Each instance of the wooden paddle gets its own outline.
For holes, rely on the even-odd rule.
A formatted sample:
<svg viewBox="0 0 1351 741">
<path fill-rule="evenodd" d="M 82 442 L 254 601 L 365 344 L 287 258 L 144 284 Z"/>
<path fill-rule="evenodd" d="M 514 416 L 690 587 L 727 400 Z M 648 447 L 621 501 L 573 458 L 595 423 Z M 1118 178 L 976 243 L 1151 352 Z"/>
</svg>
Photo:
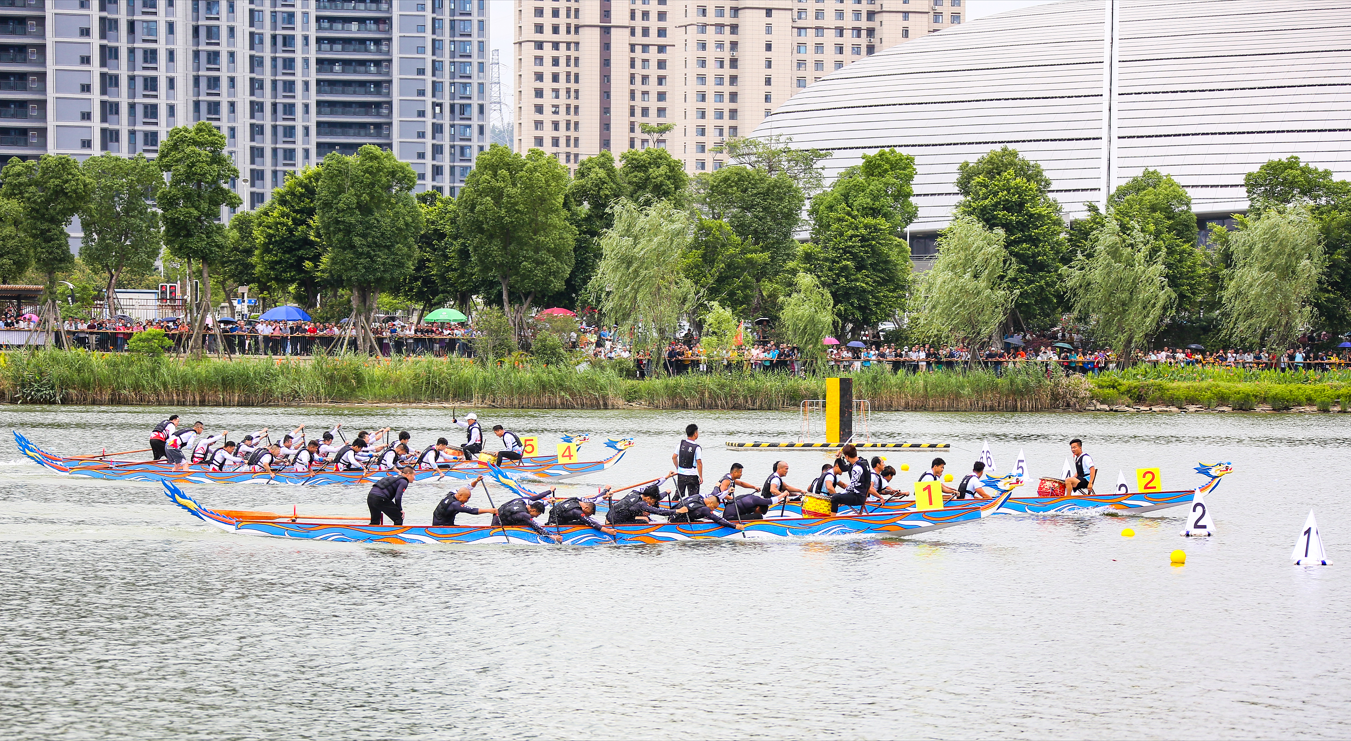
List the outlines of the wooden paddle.
<svg viewBox="0 0 1351 741">
<path fill-rule="evenodd" d="M 151 449 L 147 448 L 113 453 L 110 454 L 106 452 L 99 455 L 77 456 L 69 456 L 70 459 L 81 460 L 103 459 L 109 456 L 115 456 L 139 453 L 146 452 L 150 452 Z"/>
<path fill-rule="evenodd" d="M 241 520 L 290 520 L 294 522 L 300 518 L 297 514 L 287 515 L 270 512 L 260 511 L 225 510 L 214 510 L 219 514 L 228 517 Z M 369 517 L 331 516 L 308 516 L 307 519 L 322 520 L 363 521 L 369 522 Z"/>
<path fill-rule="evenodd" d="M 479 481 L 482 486 L 489 501 L 490 505 L 493 509 L 497 509 L 492 499 L 491 494 L 484 480 L 480 476 Z M 504 539 L 509 543 L 509 535 L 499 513 L 497 516 L 504 535 Z"/>
</svg>

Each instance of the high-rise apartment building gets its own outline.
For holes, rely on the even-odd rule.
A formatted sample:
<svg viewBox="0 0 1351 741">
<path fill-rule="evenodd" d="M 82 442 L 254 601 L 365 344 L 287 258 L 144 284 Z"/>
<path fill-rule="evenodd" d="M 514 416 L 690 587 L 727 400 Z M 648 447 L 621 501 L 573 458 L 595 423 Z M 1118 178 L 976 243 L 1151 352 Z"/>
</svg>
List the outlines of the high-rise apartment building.
<svg viewBox="0 0 1351 741">
<path fill-rule="evenodd" d="M 390 149 L 418 172 L 419 188 L 454 193 L 488 142 L 487 105 L 489 22 L 486 0 L 130 0 L 0 0 L 0 160 L 54 153 L 82 158 L 100 152 L 154 156 L 170 128 L 206 119 L 222 130 L 242 178 L 235 186 L 248 209 L 262 205 L 288 172 L 321 160 L 329 151 L 351 153 L 368 142 Z"/>
<path fill-rule="evenodd" d="M 750 0 L 746 2 L 695 0 L 515 0 L 516 143 L 518 150 L 541 148 L 570 167 L 601 150 L 619 151 L 665 146 L 692 173 L 719 168 L 726 159 L 713 148 L 730 137 L 748 134 L 777 106 L 821 76 L 897 43 L 962 22 L 962 0 Z M 661 135 L 643 133 L 642 125 L 674 124 L 672 131 Z"/>
</svg>

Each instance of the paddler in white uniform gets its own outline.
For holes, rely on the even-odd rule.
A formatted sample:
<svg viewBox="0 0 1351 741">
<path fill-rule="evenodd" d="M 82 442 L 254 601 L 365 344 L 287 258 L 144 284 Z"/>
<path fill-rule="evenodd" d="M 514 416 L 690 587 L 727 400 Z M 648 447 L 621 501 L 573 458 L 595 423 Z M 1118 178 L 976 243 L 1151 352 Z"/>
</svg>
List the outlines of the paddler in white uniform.
<svg viewBox="0 0 1351 741">
<path fill-rule="evenodd" d="M 1065 480 L 1066 492 L 1082 491 L 1091 495 L 1094 491 L 1094 486 L 1097 470 L 1090 455 L 1083 451 L 1081 439 L 1075 438 L 1070 443 L 1070 448 L 1074 458 L 1074 472 Z"/>
</svg>

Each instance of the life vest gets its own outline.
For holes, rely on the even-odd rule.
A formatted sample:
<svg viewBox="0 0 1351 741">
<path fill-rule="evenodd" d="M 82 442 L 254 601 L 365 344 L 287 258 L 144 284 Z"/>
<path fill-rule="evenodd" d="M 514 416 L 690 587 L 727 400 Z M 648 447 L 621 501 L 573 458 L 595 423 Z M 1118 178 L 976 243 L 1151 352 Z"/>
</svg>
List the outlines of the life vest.
<svg viewBox="0 0 1351 741">
<path fill-rule="evenodd" d="M 191 455 L 191 462 L 195 464 L 204 462 L 212 459 L 217 449 L 210 446 L 202 448 L 195 447 Z"/>
<path fill-rule="evenodd" d="M 829 475 L 833 480 L 834 476 L 833 471 L 828 470 L 828 471 L 822 473 L 818 478 L 813 481 L 809 487 L 809 491 L 814 494 L 821 494 L 825 493 L 826 479 Z"/>
<path fill-rule="evenodd" d="M 212 469 L 216 471 L 222 471 L 225 464 L 225 459 L 223 455 L 227 453 L 223 448 L 214 450 L 210 458 L 210 464 Z"/>
<path fill-rule="evenodd" d="M 509 430 L 504 430 L 503 435 L 503 445 L 506 450 L 520 453 L 523 449 L 523 444 L 518 436 L 513 432 Z"/>
<path fill-rule="evenodd" d="M 166 437 L 166 431 L 171 422 L 166 419 L 157 424 L 152 431 L 151 440 L 164 440 Z"/>
<path fill-rule="evenodd" d="M 376 482 L 372 488 L 373 492 L 378 490 L 381 497 L 392 500 L 395 495 L 397 490 L 397 486 L 400 476 L 388 476 Z"/>
<path fill-rule="evenodd" d="M 642 502 L 643 493 L 648 489 L 630 492 L 620 500 L 611 504 L 609 519 L 613 522 L 625 522 L 634 520 L 642 512 L 637 505 Z"/>
<path fill-rule="evenodd" d="M 670 518 L 672 522 L 693 522 L 697 520 L 700 515 L 696 515 L 696 511 L 701 512 L 705 511 L 704 499 L 703 495 L 695 494 L 684 497 L 671 508 L 677 510 L 683 507 L 688 509 L 686 513 L 677 513 Z"/>
<path fill-rule="evenodd" d="M 581 508 L 580 498 L 570 498 L 554 505 L 551 509 L 548 517 L 547 524 L 556 526 L 574 524 L 578 519 L 578 515 L 573 513 L 580 513 L 580 517 L 586 515 Z"/>
<path fill-rule="evenodd" d="M 777 479 L 781 488 L 783 484 L 782 478 L 776 473 L 772 473 L 766 480 L 761 490 L 761 496 L 767 498 L 773 498 L 772 487 L 773 482 Z"/>
<path fill-rule="evenodd" d="M 176 431 L 168 440 L 169 446 L 175 449 L 181 450 L 189 434 L 195 436 L 195 430 L 192 428 Z"/>
<path fill-rule="evenodd" d="M 347 453 L 353 450 L 352 446 L 346 445 L 337 450 L 334 456 L 334 471 L 340 472 L 360 469 L 346 469 L 343 460 Z"/>
<path fill-rule="evenodd" d="M 481 444 L 482 440 L 481 433 L 481 428 L 478 422 L 474 421 L 467 426 L 466 433 L 466 444 L 473 444 L 477 443 Z"/>
<path fill-rule="evenodd" d="M 509 523 L 509 520 L 514 519 L 520 515 L 524 514 L 527 518 L 533 519 L 527 510 L 527 504 L 525 499 L 521 498 L 517 498 L 509 501 L 500 507 L 498 513 L 499 521 L 503 523 Z"/>
<path fill-rule="evenodd" d="M 314 459 L 314 454 L 306 447 L 297 452 L 295 458 L 295 466 L 308 470 L 310 467 Z"/>
<path fill-rule="evenodd" d="M 687 470 L 696 468 L 696 455 L 700 449 L 699 444 L 686 438 L 681 440 L 678 450 L 678 468 Z"/>
<path fill-rule="evenodd" d="M 871 481 L 871 471 L 864 462 L 862 458 L 851 464 L 850 473 L 850 480 L 847 491 L 852 494 L 867 496 L 868 491 L 868 486 Z"/>
<path fill-rule="evenodd" d="M 1083 469 L 1082 459 L 1088 454 L 1084 453 L 1076 457 L 1074 463 L 1076 474 L 1076 478 L 1079 482 L 1075 490 L 1087 490 L 1088 486 L 1089 473 Z"/>
<path fill-rule="evenodd" d="M 709 495 L 720 498 L 725 493 L 721 488 L 722 483 L 728 481 L 735 481 L 729 473 L 723 475 L 710 491 Z M 733 486 L 729 487 L 727 492 L 733 492 L 735 489 L 735 483 Z"/>
<path fill-rule="evenodd" d="M 382 452 L 376 459 L 371 462 L 371 468 L 377 468 L 382 469 L 386 468 L 391 469 L 395 468 L 397 464 L 397 450 L 390 448 Z"/>
<path fill-rule="evenodd" d="M 268 449 L 260 447 L 252 451 L 246 460 L 247 465 L 251 466 L 257 466 L 262 455 L 269 452 Z"/>
<path fill-rule="evenodd" d="M 974 490 L 968 489 L 971 480 L 977 477 L 976 473 L 971 473 L 964 477 L 958 487 L 958 499 L 966 499 L 969 494 L 974 494 Z"/>
</svg>

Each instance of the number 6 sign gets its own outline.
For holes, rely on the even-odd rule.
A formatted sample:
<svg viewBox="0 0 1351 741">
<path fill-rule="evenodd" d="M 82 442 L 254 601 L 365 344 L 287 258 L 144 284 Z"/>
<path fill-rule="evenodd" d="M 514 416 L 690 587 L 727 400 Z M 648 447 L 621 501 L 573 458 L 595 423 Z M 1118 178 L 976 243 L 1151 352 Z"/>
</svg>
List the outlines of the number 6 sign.
<svg viewBox="0 0 1351 741">
<path fill-rule="evenodd" d="M 915 493 L 916 509 L 920 511 L 943 509 L 944 505 L 941 481 L 918 481 L 915 486 Z"/>
<path fill-rule="evenodd" d="M 1160 471 L 1157 467 L 1147 469 L 1137 469 L 1136 472 L 1138 492 L 1148 494 L 1157 493 L 1162 491 Z"/>
<path fill-rule="evenodd" d="M 521 437 L 522 447 L 522 456 L 529 457 L 537 455 L 538 451 L 538 438 L 534 436 Z"/>
</svg>

